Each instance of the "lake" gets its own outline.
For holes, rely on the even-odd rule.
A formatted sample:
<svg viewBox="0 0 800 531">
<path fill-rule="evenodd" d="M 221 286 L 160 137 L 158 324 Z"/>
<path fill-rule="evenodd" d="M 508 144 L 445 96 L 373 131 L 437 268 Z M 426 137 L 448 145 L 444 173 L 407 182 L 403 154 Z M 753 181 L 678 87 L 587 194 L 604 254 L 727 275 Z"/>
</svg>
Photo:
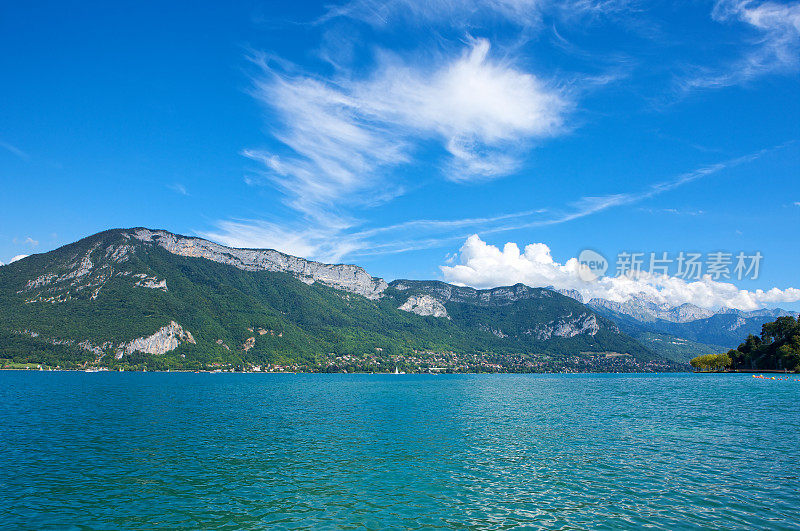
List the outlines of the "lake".
<svg viewBox="0 0 800 531">
<path fill-rule="evenodd" d="M 667 529 L 694 527 L 797 528 L 800 517 L 800 381 L 758 380 L 748 375 L 343 375 L 29 372 L 3 370 L 0 374 L 0 526 L 13 529 L 310 528 L 636 528 L 646 525 Z"/>
</svg>

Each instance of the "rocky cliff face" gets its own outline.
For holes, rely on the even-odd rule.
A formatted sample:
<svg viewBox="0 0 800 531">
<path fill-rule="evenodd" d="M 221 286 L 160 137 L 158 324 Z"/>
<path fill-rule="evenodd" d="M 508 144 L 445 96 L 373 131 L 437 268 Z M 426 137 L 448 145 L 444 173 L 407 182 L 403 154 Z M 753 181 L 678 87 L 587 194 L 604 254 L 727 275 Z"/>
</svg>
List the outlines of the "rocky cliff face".
<svg viewBox="0 0 800 531">
<path fill-rule="evenodd" d="M 521 300 L 544 298 L 553 298 L 553 291 L 542 288 L 532 288 L 519 283 L 513 286 L 481 290 L 468 287 L 456 286 L 436 281 L 397 280 L 390 285 L 400 291 L 412 290 L 425 293 L 443 302 L 454 302 L 487 305 L 508 305 Z"/>
<path fill-rule="evenodd" d="M 572 289 L 562 289 L 556 288 L 552 286 L 548 286 L 548 289 L 550 289 L 565 296 L 569 297 L 578 301 L 579 302 L 584 303 L 584 299 L 582 295 L 579 291 Z"/>
<path fill-rule="evenodd" d="M 141 337 L 117 344 L 111 341 L 106 341 L 99 344 L 93 343 L 89 340 L 78 341 L 73 339 L 63 339 L 48 337 L 42 337 L 39 332 L 28 330 L 15 331 L 15 333 L 33 338 L 39 338 L 48 343 L 54 345 L 75 346 L 92 353 L 96 355 L 98 361 L 108 354 L 113 353 L 116 359 L 122 359 L 125 354 L 129 355 L 137 351 L 148 354 L 159 355 L 165 354 L 177 348 L 183 342 L 196 344 L 195 339 L 191 333 L 175 321 L 172 321 L 149 336 Z"/>
<path fill-rule="evenodd" d="M 134 279 L 134 286 L 167 291 L 166 281 L 144 273 L 133 273 L 127 263 L 134 247 L 127 244 L 112 244 L 105 247 L 98 243 L 80 252 L 75 252 L 65 260 L 52 264 L 52 270 L 31 279 L 16 293 L 25 295 L 28 303 L 46 302 L 51 303 L 64 303 L 83 293 L 89 293 L 92 300 L 96 299 L 108 281 L 114 278 L 127 277 Z"/>
<path fill-rule="evenodd" d="M 614 334 L 622 333 L 616 325 L 608 321 L 601 322 L 595 314 L 584 306 L 573 303 L 562 309 L 563 297 L 549 288 L 532 288 L 521 284 L 484 290 L 455 286 L 436 281 L 423 281 L 397 280 L 390 285 L 400 292 L 409 292 L 409 297 L 399 309 L 424 315 L 449 316 L 445 304 L 455 303 L 480 306 L 491 312 L 501 312 L 519 302 L 531 300 L 540 301 L 535 305 L 540 309 L 530 315 L 530 321 L 501 329 L 489 321 L 482 320 L 476 324 L 479 330 L 490 333 L 501 339 L 529 336 L 539 341 L 547 341 L 553 338 L 572 338 L 578 336 L 594 337 L 603 329 Z M 553 318 L 551 309 L 561 308 L 561 315 Z M 452 308 L 450 314 L 457 315 Z M 548 321 L 543 315 L 551 316 Z"/>
<path fill-rule="evenodd" d="M 334 288 L 364 296 L 370 299 L 379 299 L 388 285 L 384 280 L 370 276 L 363 268 L 353 265 L 336 265 L 326 264 L 284 254 L 277 251 L 264 249 L 246 249 L 230 248 L 202 239 L 179 236 L 165 231 L 144 229 L 137 229 L 130 232 L 131 237 L 142 242 L 157 245 L 176 255 L 203 258 L 216 262 L 231 265 L 243 270 L 254 271 L 286 272 L 293 274 L 306 283 L 319 282 Z"/>
<path fill-rule="evenodd" d="M 541 341 L 545 341 L 555 337 L 570 338 L 582 334 L 594 336 L 599 332 L 600 328 L 595 315 L 588 313 L 583 313 L 574 317 L 571 315 L 550 322 L 545 324 L 541 324 L 532 329 L 526 330 L 526 334 L 532 335 Z"/>
<path fill-rule="evenodd" d="M 192 344 L 196 343 L 194 338 L 190 332 L 186 330 L 175 321 L 171 321 L 168 325 L 163 327 L 150 336 L 137 338 L 129 342 L 121 344 L 118 348 L 116 354 L 117 359 L 121 359 L 124 354 L 130 354 L 137 351 L 149 354 L 160 355 L 171 351 L 177 348 L 184 341 Z"/>
<path fill-rule="evenodd" d="M 440 300 L 428 295 L 410 296 L 398 309 L 424 316 L 441 317 L 450 319 L 446 309 Z"/>
<path fill-rule="evenodd" d="M 715 314 L 713 310 L 698 307 L 688 303 L 675 307 L 665 304 L 660 304 L 640 299 L 632 299 L 622 303 L 593 297 L 588 303 L 590 307 L 610 310 L 623 315 L 627 315 L 643 322 L 652 322 L 658 319 L 675 323 L 684 323 L 707 318 Z"/>
</svg>

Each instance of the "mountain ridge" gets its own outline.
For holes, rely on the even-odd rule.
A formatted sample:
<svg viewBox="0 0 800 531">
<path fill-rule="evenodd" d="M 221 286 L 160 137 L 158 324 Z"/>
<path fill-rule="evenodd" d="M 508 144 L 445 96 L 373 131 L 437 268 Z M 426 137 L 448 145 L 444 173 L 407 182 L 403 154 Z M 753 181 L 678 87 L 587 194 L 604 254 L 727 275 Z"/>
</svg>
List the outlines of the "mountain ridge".
<svg viewBox="0 0 800 531">
<path fill-rule="evenodd" d="M 372 276 L 359 266 L 314 262 L 272 250 L 230 248 L 202 239 L 139 227 L 104 231 L 44 254 L 35 255 L 0 269 L 0 304 L 4 310 L 0 323 L 0 350 L 5 358 L 29 357 L 25 348 L 48 353 L 51 359 L 71 359 L 79 364 L 182 366 L 207 368 L 211 362 L 231 366 L 283 365 L 318 371 L 344 367 L 386 371 L 389 362 L 419 369 L 435 363 L 456 370 L 646 370 L 675 368 L 620 331 L 615 324 L 580 303 L 550 290 L 519 285 L 481 290 L 433 281 L 396 280 L 391 283 Z"/>
</svg>

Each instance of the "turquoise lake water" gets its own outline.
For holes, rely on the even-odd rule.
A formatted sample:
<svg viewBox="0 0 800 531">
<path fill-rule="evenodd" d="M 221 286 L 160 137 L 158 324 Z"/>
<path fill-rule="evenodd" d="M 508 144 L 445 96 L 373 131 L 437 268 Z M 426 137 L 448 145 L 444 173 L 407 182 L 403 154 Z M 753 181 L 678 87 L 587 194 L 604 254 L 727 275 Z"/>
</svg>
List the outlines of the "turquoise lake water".
<svg viewBox="0 0 800 531">
<path fill-rule="evenodd" d="M 0 526 L 11 529 L 294 528 L 624 528 L 798 528 L 800 517 L 800 382 L 758 380 L 746 375 L 331 375 L 18 372 L 0 372 Z"/>
</svg>

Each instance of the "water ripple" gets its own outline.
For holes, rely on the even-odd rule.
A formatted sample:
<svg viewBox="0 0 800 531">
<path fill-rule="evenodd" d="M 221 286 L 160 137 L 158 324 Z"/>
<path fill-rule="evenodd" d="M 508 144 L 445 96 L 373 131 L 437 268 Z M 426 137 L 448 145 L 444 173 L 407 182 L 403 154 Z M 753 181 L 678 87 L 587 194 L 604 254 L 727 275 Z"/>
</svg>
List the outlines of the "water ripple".
<svg viewBox="0 0 800 531">
<path fill-rule="evenodd" d="M 796 452 L 800 442 L 799 386 L 734 375 L 532 375 L 462 376 L 30 373 L 0 373 L 0 528 L 79 529 L 207 528 L 224 529 L 480 528 L 485 529 L 544 528 L 797 528 L 800 517 Z"/>
</svg>

